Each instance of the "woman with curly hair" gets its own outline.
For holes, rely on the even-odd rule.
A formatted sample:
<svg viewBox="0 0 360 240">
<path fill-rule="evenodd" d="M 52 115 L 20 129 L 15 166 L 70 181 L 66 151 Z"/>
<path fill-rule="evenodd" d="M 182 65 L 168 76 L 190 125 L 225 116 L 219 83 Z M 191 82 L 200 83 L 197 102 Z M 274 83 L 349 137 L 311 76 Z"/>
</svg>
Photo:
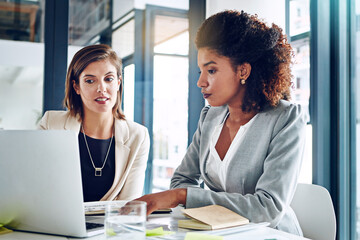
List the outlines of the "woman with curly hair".
<svg viewBox="0 0 360 240">
<path fill-rule="evenodd" d="M 209 104 L 202 110 L 197 130 L 184 158 L 171 179 L 171 190 L 143 196 L 139 199 L 148 202 L 148 214 L 157 209 L 173 207 L 183 203 L 187 209 L 215 204 L 221 205 L 236 212 L 254 222 L 269 222 L 273 228 L 299 235 L 303 234 L 290 204 L 296 188 L 304 147 L 306 123 L 303 110 L 300 105 L 290 103 L 291 69 L 292 49 L 281 29 L 273 23 L 271 28 L 257 18 L 244 12 L 225 11 L 216 14 L 205 20 L 197 32 L 196 43 L 198 50 L 198 65 L 201 71 L 197 84 Z M 203 180 L 208 189 L 204 189 L 199 186 Z"/>
</svg>

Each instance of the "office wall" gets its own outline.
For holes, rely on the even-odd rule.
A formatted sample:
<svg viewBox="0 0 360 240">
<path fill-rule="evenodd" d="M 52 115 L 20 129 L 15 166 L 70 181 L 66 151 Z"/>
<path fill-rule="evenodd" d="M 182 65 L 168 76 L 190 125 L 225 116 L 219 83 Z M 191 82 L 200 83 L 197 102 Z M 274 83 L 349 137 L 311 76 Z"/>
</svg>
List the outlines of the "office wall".
<svg viewBox="0 0 360 240">
<path fill-rule="evenodd" d="M 37 120 L 42 115 L 43 83 L 44 49 L 43 43 L 37 43 L 16 41 L 0 40 L 0 50 L 1 54 L 0 59 L 0 94 L 2 101 L 0 105 L 0 128 L 9 129 L 16 129 L 20 128 L 27 129 L 31 129 L 35 128 Z"/>
<path fill-rule="evenodd" d="M 225 10 L 243 10 L 248 13 L 253 14 L 258 14 L 259 18 L 264 19 L 268 23 L 275 23 L 281 27 L 285 30 L 286 23 L 285 18 L 285 0 L 254 0 L 250 1 L 246 0 L 206 0 L 206 18 L 213 14 Z"/>
<path fill-rule="evenodd" d="M 42 115 L 43 97 L 43 83 L 44 61 L 44 43 L 39 43 L 18 41 L 0 40 L 0 95 L 2 102 L 0 105 L 0 128 L 9 129 L 34 129 L 39 119 Z M 76 46 L 69 46 L 68 51 L 68 66 L 74 54 L 82 47 Z"/>
</svg>

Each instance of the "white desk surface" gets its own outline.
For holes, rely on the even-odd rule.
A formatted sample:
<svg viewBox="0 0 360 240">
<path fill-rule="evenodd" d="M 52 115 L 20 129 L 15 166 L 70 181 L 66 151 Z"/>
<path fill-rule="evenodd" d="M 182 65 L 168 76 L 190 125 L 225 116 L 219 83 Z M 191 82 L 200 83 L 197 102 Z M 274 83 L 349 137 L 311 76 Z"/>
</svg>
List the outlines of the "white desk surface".
<svg viewBox="0 0 360 240">
<path fill-rule="evenodd" d="M 304 240 L 308 238 L 301 237 L 271 228 L 262 226 L 259 227 L 245 231 L 241 231 L 234 233 L 230 233 L 222 232 L 219 230 L 211 232 L 207 231 L 206 234 L 213 234 L 223 236 L 225 240 L 236 240 L 240 239 L 253 240 L 265 240 L 269 239 L 274 240 Z M 189 230 L 181 229 L 177 229 L 177 219 L 168 214 L 164 215 L 149 216 L 147 223 L 147 229 L 151 229 L 162 226 L 165 230 L 177 232 L 175 234 L 158 237 L 146 237 L 147 240 L 163 239 L 174 240 L 180 239 L 184 239 L 185 235 Z M 79 240 L 79 238 L 74 238 L 57 236 L 42 234 L 29 233 L 17 231 L 1 235 L 0 236 L 0 240 L 72 240 L 76 239 Z M 88 240 L 104 240 L 105 236 L 102 234 L 89 238 L 85 238 Z M 202 233 L 202 231 L 197 231 L 198 233 Z"/>
</svg>

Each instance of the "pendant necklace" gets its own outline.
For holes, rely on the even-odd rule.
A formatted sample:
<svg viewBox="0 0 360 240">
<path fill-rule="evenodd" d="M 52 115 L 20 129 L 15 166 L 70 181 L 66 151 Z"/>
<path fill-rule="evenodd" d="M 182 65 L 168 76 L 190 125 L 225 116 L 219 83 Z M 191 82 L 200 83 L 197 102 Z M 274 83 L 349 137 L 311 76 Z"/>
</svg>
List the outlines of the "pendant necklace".
<svg viewBox="0 0 360 240">
<path fill-rule="evenodd" d="M 84 138 L 88 153 L 92 164 L 94 169 L 95 169 L 95 176 L 102 176 L 102 170 L 104 167 L 106 163 L 111 146 L 113 138 L 113 132 L 111 137 L 109 146 L 104 160 L 103 164 L 101 168 L 96 167 L 93 161 L 86 138 L 85 132 L 83 126 L 84 125 L 81 125 Z"/>
</svg>

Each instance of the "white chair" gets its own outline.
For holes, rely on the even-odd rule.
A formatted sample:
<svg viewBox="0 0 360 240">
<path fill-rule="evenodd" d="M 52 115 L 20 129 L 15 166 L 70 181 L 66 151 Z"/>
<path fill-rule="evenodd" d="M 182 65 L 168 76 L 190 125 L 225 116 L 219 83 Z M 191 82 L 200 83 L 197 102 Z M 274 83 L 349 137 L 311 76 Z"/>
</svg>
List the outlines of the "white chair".
<svg viewBox="0 0 360 240">
<path fill-rule="evenodd" d="M 290 205 L 293 209 L 297 217 L 305 237 L 315 240 L 334 240 L 336 236 L 336 221 L 335 214 L 331 198 L 329 192 L 323 187 L 318 185 L 308 184 L 303 184 L 299 183 L 292 201 Z"/>
</svg>

